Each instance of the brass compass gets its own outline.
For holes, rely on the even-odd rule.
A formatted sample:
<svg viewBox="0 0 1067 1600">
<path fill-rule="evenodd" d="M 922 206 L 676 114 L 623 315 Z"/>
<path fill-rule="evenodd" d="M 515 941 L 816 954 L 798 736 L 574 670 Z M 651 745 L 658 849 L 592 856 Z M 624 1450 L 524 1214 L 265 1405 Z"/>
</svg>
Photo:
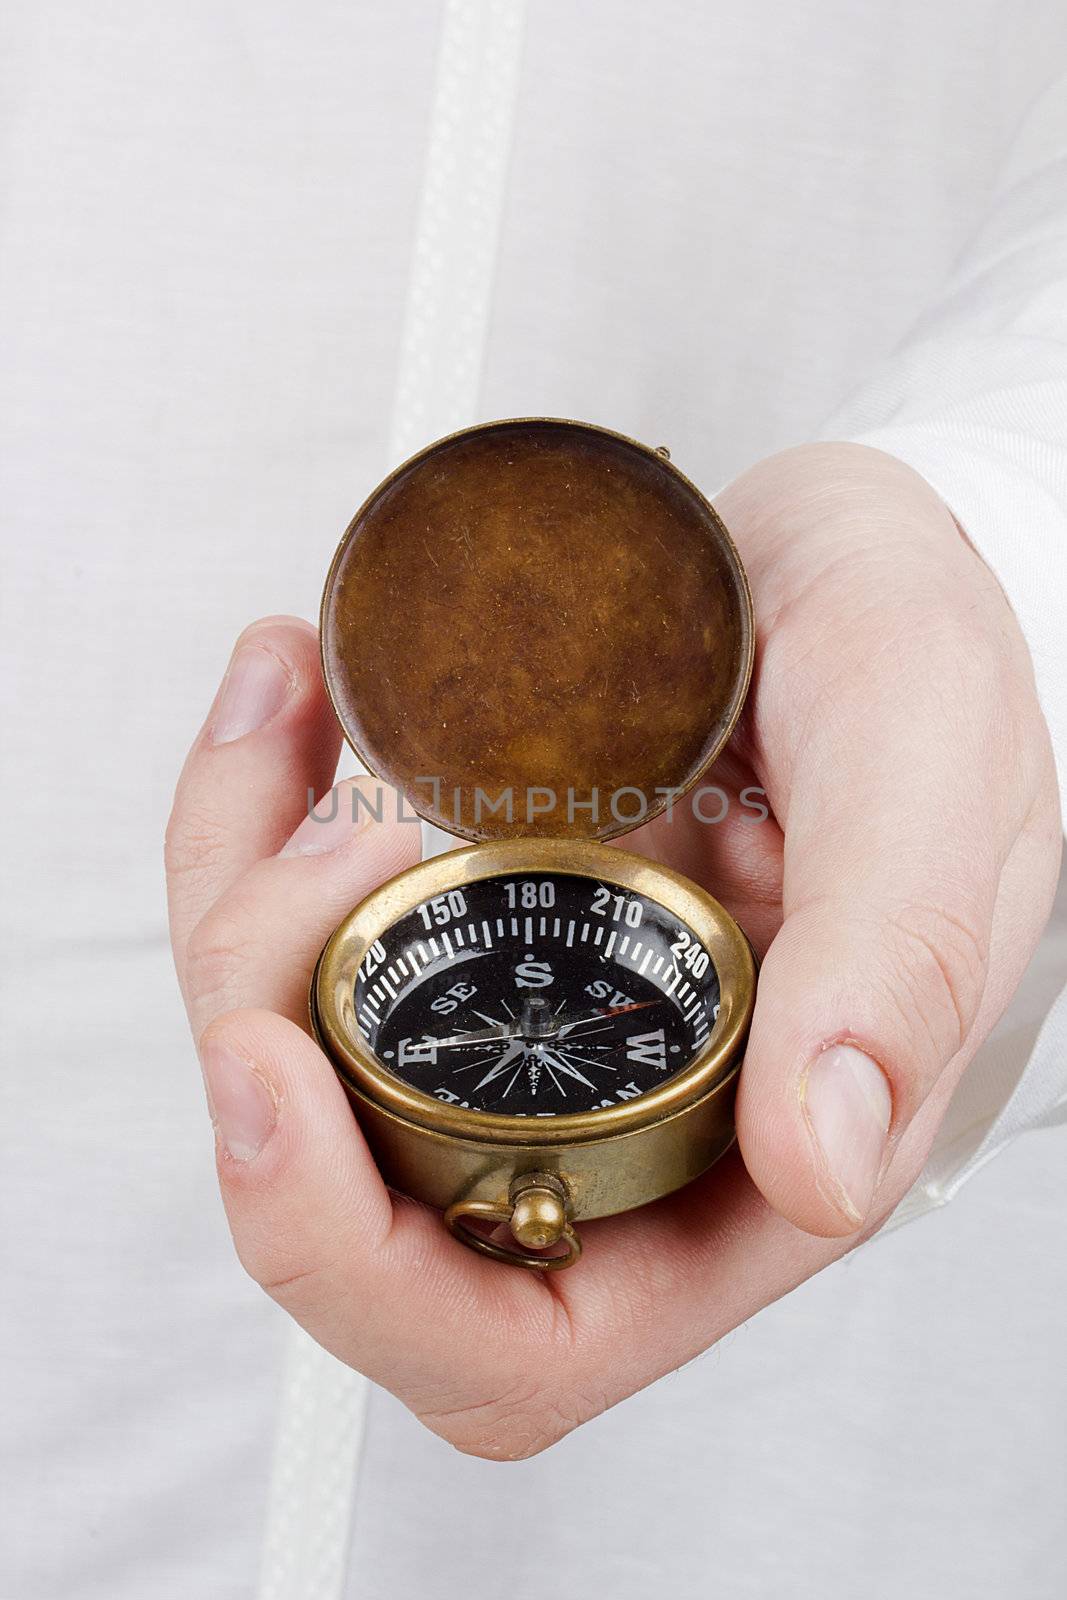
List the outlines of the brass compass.
<svg viewBox="0 0 1067 1600">
<path fill-rule="evenodd" d="M 660 451 L 591 425 L 549 418 L 492 422 L 440 440 L 391 473 L 357 512 L 336 553 L 326 583 L 320 620 L 325 681 L 346 738 L 369 770 L 393 786 L 418 814 L 470 843 L 411 869 L 372 893 L 343 920 L 323 950 L 311 985 L 310 1016 L 388 1184 L 442 1210 L 446 1224 L 464 1243 L 499 1259 L 546 1271 L 569 1265 L 581 1254 L 576 1223 L 637 1207 L 680 1187 L 705 1170 L 733 1141 L 732 1099 L 755 998 L 756 965 L 745 935 L 713 897 L 669 868 L 606 843 L 679 802 L 721 751 L 741 711 L 752 668 L 754 632 L 748 584 L 732 540 L 712 507 Z"/>
</svg>

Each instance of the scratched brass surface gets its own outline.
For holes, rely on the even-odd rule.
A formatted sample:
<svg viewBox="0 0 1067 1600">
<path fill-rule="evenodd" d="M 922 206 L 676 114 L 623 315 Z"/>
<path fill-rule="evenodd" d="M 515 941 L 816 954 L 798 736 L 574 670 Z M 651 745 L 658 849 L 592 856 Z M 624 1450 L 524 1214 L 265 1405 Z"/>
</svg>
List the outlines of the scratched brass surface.
<svg viewBox="0 0 1067 1600">
<path fill-rule="evenodd" d="M 524 835 L 610 838 L 663 809 L 667 792 L 692 786 L 722 747 L 739 713 L 751 671 L 753 643 L 751 604 L 743 569 L 722 522 L 692 484 L 657 451 L 589 425 L 546 418 L 485 424 L 438 442 L 391 474 L 357 513 L 337 552 L 326 585 L 321 615 L 324 676 L 345 735 L 370 770 L 405 791 L 415 811 L 462 837 L 476 839 Z M 512 820 L 499 803 L 504 792 L 512 795 Z M 598 814 L 587 808 L 596 790 Z"/>
</svg>

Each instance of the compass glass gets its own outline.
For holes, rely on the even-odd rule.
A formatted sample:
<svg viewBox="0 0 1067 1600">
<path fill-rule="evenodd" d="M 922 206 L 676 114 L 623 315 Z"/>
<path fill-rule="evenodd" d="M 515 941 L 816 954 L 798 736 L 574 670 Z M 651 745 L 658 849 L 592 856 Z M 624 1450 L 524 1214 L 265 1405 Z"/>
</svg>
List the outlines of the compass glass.
<svg viewBox="0 0 1067 1600">
<path fill-rule="evenodd" d="M 490 1114 L 539 1117 L 599 1111 L 638 1098 L 686 1068 L 706 1043 L 719 1011 L 719 978 L 707 949 L 686 925 L 658 902 L 609 881 L 568 873 L 537 872 L 484 878 L 427 899 L 391 926 L 366 952 L 355 983 L 355 1009 L 363 1036 L 384 1068 L 412 1087 L 443 1102 Z"/>
</svg>

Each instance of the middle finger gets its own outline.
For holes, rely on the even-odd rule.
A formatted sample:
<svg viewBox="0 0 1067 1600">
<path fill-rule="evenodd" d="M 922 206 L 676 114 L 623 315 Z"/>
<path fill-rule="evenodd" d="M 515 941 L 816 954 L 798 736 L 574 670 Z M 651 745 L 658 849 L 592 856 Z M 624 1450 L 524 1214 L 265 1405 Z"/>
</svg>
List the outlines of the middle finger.
<svg viewBox="0 0 1067 1600">
<path fill-rule="evenodd" d="M 303 1025 L 306 1021 L 308 988 L 318 954 L 338 923 L 371 890 L 419 861 L 422 837 L 417 822 L 398 819 L 395 793 L 370 777 L 341 782 L 298 827 L 279 853 L 249 868 L 201 919 L 188 941 L 184 992 L 195 1037 L 219 1014 L 241 1007 L 273 1010 Z"/>
</svg>

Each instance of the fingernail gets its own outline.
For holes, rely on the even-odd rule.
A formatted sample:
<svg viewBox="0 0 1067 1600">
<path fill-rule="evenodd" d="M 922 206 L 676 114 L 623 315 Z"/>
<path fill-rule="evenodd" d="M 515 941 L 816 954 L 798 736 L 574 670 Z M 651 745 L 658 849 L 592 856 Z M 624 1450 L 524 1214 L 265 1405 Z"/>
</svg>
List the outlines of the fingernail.
<svg viewBox="0 0 1067 1600">
<path fill-rule="evenodd" d="M 829 1046 L 814 1060 L 800 1089 L 804 1111 L 824 1166 L 822 1176 L 828 1179 L 833 1200 L 850 1220 L 860 1225 L 870 1208 L 881 1168 L 892 1111 L 890 1084 L 880 1067 L 865 1053 L 849 1044 Z"/>
<path fill-rule="evenodd" d="M 259 1154 L 272 1134 L 277 1121 L 277 1107 L 273 1092 L 266 1080 L 246 1061 L 225 1046 L 206 1043 L 202 1052 L 202 1065 L 209 1107 L 218 1140 L 225 1152 L 236 1161 L 249 1162 Z"/>
<path fill-rule="evenodd" d="M 342 788 L 327 795 L 303 820 L 279 853 L 282 857 L 317 855 L 332 851 L 345 842 L 365 820 L 361 813 L 357 819 L 353 814 L 353 790 Z"/>
<path fill-rule="evenodd" d="M 280 659 L 267 649 L 253 644 L 247 644 L 238 648 L 225 677 L 211 733 L 211 743 L 216 746 L 234 741 L 262 726 L 278 711 L 291 690 L 292 680 Z"/>
</svg>

